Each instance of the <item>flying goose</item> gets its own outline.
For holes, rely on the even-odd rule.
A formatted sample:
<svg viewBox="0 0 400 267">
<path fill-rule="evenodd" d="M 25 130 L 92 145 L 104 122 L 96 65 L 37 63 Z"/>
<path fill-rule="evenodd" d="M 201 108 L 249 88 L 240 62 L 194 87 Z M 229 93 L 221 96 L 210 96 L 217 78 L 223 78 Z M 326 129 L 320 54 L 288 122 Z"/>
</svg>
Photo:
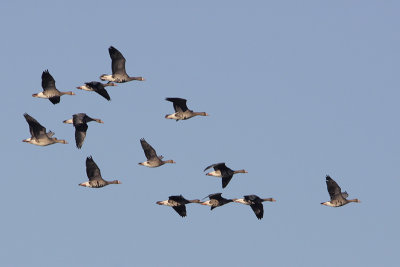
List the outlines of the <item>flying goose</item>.
<svg viewBox="0 0 400 267">
<path fill-rule="evenodd" d="M 60 97 L 63 95 L 75 95 L 72 91 L 64 92 L 60 92 L 60 91 L 56 89 L 55 82 L 54 78 L 51 75 L 48 70 L 44 70 L 42 74 L 42 84 L 43 92 L 40 92 L 31 96 L 35 97 L 48 99 L 54 104 L 56 104 L 60 102 Z"/>
<path fill-rule="evenodd" d="M 107 181 L 102 178 L 100 170 L 97 165 L 92 158 L 92 156 L 86 158 L 86 172 L 89 179 L 89 181 L 78 184 L 81 186 L 95 188 L 100 188 L 106 186 L 110 184 L 120 184 L 122 183 L 118 180 L 111 181 Z"/>
<path fill-rule="evenodd" d="M 228 184 L 232 178 L 234 174 L 241 173 L 249 173 L 243 169 L 234 171 L 226 166 L 225 163 L 216 163 L 218 164 L 213 164 L 205 168 L 204 171 L 212 167 L 215 171 L 210 172 L 205 175 L 209 175 L 208 176 L 222 177 L 222 188 L 225 188 Z"/>
<path fill-rule="evenodd" d="M 191 110 L 189 110 L 186 104 L 187 100 L 182 98 L 166 98 L 166 100 L 172 102 L 174 107 L 175 113 L 171 114 L 168 114 L 164 117 L 167 119 L 172 119 L 176 120 L 176 121 L 189 119 L 195 116 L 208 116 L 210 115 L 205 112 L 194 112 Z"/>
<path fill-rule="evenodd" d="M 197 199 L 193 200 L 189 200 L 185 199 L 182 195 L 176 195 L 174 196 L 169 196 L 169 199 L 167 200 L 161 201 L 157 201 L 156 204 L 161 205 L 170 206 L 182 217 L 186 217 L 187 213 L 186 212 L 186 208 L 185 204 L 194 203 L 200 203 L 200 200 Z"/>
<path fill-rule="evenodd" d="M 163 156 L 157 156 L 155 149 L 150 145 L 146 142 L 144 138 L 141 138 L 140 140 L 142 148 L 143 148 L 147 161 L 139 163 L 139 165 L 142 165 L 148 167 L 158 167 L 163 165 L 166 163 L 177 163 L 172 160 L 169 160 L 163 161 Z"/>
<path fill-rule="evenodd" d="M 321 203 L 322 205 L 334 207 L 339 207 L 347 204 L 351 202 L 361 203 L 358 199 L 355 199 L 347 200 L 348 194 L 346 191 L 342 193 L 341 189 L 337 183 L 328 175 L 327 174 L 326 179 L 327 189 L 331 200 L 326 202 Z"/>
<path fill-rule="evenodd" d="M 109 82 L 105 84 L 95 81 L 91 81 L 93 82 L 89 82 L 85 83 L 85 85 L 77 87 L 77 89 L 88 91 L 93 91 L 97 93 L 109 101 L 111 100 L 111 99 L 108 93 L 105 88 L 105 87 L 110 86 L 116 86 L 116 84 L 111 82 Z"/>
<path fill-rule="evenodd" d="M 128 82 L 134 80 L 142 81 L 146 80 L 142 77 L 129 77 L 125 69 L 125 63 L 126 61 L 122 54 L 115 48 L 111 45 L 108 50 L 112 61 L 112 75 L 108 75 L 104 74 L 100 76 L 100 79 L 104 81 L 109 81 L 119 83 L 123 83 Z"/>
<path fill-rule="evenodd" d="M 209 199 L 210 200 L 203 202 L 199 203 L 202 205 L 206 205 L 211 207 L 211 210 L 215 209 L 214 208 L 222 206 L 228 203 L 232 202 L 237 199 L 228 199 L 221 197 L 222 193 L 216 193 L 208 195 Z"/>
<path fill-rule="evenodd" d="M 29 129 L 30 131 L 31 137 L 23 140 L 21 141 L 25 142 L 40 146 L 45 146 L 50 145 L 56 143 L 60 143 L 67 144 L 67 141 L 63 140 L 60 140 L 54 137 L 51 137 L 55 134 L 54 133 L 50 131 L 46 133 L 46 128 L 41 125 L 38 121 L 26 113 L 24 113 L 24 116 L 29 125 Z"/>
<path fill-rule="evenodd" d="M 75 128 L 75 135 L 76 145 L 79 150 L 82 146 L 86 136 L 86 132 L 88 128 L 88 127 L 87 123 L 91 121 L 95 121 L 99 123 L 104 123 L 102 120 L 90 117 L 84 113 L 77 113 L 79 114 L 74 114 L 72 119 L 65 120 L 62 122 L 68 124 L 72 124 Z"/>
<path fill-rule="evenodd" d="M 257 218 L 260 220 L 263 218 L 264 211 L 262 202 L 267 201 L 275 202 L 276 200 L 272 198 L 266 198 L 262 199 L 256 195 L 247 195 L 243 198 L 234 200 L 234 202 L 241 203 L 241 204 L 250 205 L 250 206 L 254 212 Z"/>
</svg>

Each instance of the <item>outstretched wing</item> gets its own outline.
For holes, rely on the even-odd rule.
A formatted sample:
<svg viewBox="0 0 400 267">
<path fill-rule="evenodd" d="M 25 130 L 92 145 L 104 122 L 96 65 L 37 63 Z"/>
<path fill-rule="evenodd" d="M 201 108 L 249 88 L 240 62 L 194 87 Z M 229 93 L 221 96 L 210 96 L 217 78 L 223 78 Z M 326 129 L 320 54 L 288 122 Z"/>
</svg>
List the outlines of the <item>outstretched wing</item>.
<svg viewBox="0 0 400 267">
<path fill-rule="evenodd" d="M 210 200 L 212 199 L 221 200 L 222 198 L 222 193 L 213 193 L 215 194 L 211 194 L 208 196 Z"/>
<path fill-rule="evenodd" d="M 188 201 L 181 195 L 175 195 L 173 196 L 169 196 L 169 200 L 172 200 L 178 203 L 183 203 Z"/>
<path fill-rule="evenodd" d="M 187 100 L 182 98 L 166 98 L 167 101 L 173 102 L 173 105 L 175 112 L 184 112 L 188 109 L 186 104 Z"/>
<path fill-rule="evenodd" d="M 89 179 L 89 181 L 98 180 L 103 180 L 101 174 L 100 170 L 97 165 L 94 161 L 91 156 L 86 158 L 86 172 Z"/>
<path fill-rule="evenodd" d="M 42 87 L 44 90 L 44 91 L 56 89 L 55 85 L 55 81 L 51 74 L 50 74 L 48 70 L 44 70 L 41 77 L 42 79 Z"/>
<path fill-rule="evenodd" d="M 103 84 L 99 82 L 88 82 L 90 83 L 85 83 L 86 85 L 87 86 L 91 88 L 97 93 L 102 96 L 109 101 L 111 100 L 111 99 L 106 89 L 105 89 Z"/>
<path fill-rule="evenodd" d="M 115 48 L 112 46 L 110 46 L 109 49 L 109 53 L 112 60 L 112 74 L 126 74 L 125 67 L 125 63 L 126 61 L 122 54 Z"/>
<path fill-rule="evenodd" d="M 341 196 L 341 189 L 337 183 L 328 175 L 327 174 L 326 179 L 327 189 L 330 196 L 331 200 L 335 199 L 337 196 Z"/>
<path fill-rule="evenodd" d="M 38 121 L 26 113 L 24 113 L 24 116 L 29 126 L 31 137 L 33 137 L 37 139 L 37 137 L 43 134 L 46 134 L 46 128 L 41 125 Z"/>
<path fill-rule="evenodd" d="M 233 175 L 226 176 L 222 175 L 222 188 L 224 188 L 228 185 L 231 180 L 233 176 Z"/>
<path fill-rule="evenodd" d="M 263 212 L 264 214 L 263 205 L 262 203 L 257 203 L 255 204 L 251 204 L 250 206 L 254 212 L 257 218 L 260 220 L 263 218 Z"/>
<path fill-rule="evenodd" d="M 156 158 L 157 156 L 156 152 L 153 147 L 146 142 L 144 138 L 143 138 L 141 139 L 140 140 L 141 144 L 144 151 L 145 155 L 148 161 L 149 160 L 153 158 Z"/>
<path fill-rule="evenodd" d="M 186 217 L 186 207 L 183 203 L 182 205 L 174 206 L 171 207 L 182 217 Z"/>
<path fill-rule="evenodd" d="M 217 164 L 213 164 L 205 168 L 204 171 L 205 171 L 211 168 L 211 167 L 215 169 L 213 170 L 220 170 L 224 168 L 227 168 L 225 164 L 226 163 L 215 163 Z"/>
<path fill-rule="evenodd" d="M 79 150 L 82 146 L 86 136 L 86 132 L 88 128 L 88 125 L 84 123 L 83 123 L 75 126 L 75 135 L 76 145 Z"/>
<path fill-rule="evenodd" d="M 50 97 L 49 100 L 50 102 L 54 104 L 54 105 L 59 103 L 60 101 L 60 96 L 53 96 L 55 97 Z"/>
</svg>

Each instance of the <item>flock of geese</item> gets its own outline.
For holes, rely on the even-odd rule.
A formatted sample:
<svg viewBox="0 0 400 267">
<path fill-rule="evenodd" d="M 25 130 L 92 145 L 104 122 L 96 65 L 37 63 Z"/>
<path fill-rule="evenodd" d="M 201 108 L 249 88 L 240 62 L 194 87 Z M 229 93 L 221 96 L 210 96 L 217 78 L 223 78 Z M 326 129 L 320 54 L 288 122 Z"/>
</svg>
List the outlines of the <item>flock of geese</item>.
<svg viewBox="0 0 400 267">
<path fill-rule="evenodd" d="M 170 206 L 182 217 L 186 217 L 186 204 L 193 203 L 198 203 L 202 205 L 210 206 L 212 210 L 217 207 L 233 202 L 249 205 L 252 209 L 258 219 L 262 219 L 264 214 L 263 205 L 264 201 L 275 202 L 275 198 L 261 198 L 256 195 L 246 195 L 242 198 L 236 199 L 227 199 L 222 197 L 222 193 L 216 193 L 206 196 L 210 200 L 204 201 L 196 200 L 187 200 L 181 195 L 170 196 L 167 200 L 155 202 L 156 204 Z M 125 59 L 121 53 L 115 48 L 110 46 L 108 50 L 112 61 L 112 75 L 104 74 L 100 76 L 100 80 L 109 82 L 104 84 L 97 81 L 88 82 L 76 89 L 88 91 L 94 91 L 109 101 L 111 99 L 105 87 L 117 85 L 114 83 L 123 83 L 131 81 L 144 81 L 144 77 L 132 77 L 127 74 L 125 68 Z M 57 139 L 51 131 L 47 132 L 45 127 L 30 115 L 25 112 L 24 116 L 29 126 L 31 137 L 22 141 L 39 146 L 45 146 L 57 143 L 67 144 L 67 140 Z M 54 104 L 59 104 L 62 95 L 76 95 L 72 91 L 62 92 L 56 88 L 54 79 L 47 69 L 41 74 L 43 91 L 32 95 L 34 97 L 47 99 Z M 73 114 L 71 119 L 64 120 L 63 123 L 72 124 L 75 128 L 75 140 L 77 149 L 81 149 L 85 140 L 89 122 L 94 121 L 98 123 L 103 123 L 102 119 L 92 118 L 84 113 Z M 99 168 L 91 156 L 86 158 L 86 170 L 88 181 L 78 184 L 81 186 L 93 188 L 100 188 L 112 184 L 121 184 L 119 180 L 107 181 L 103 179 Z M 334 207 L 339 207 L 347 204 L 351 202 L 361 202 L 357 199 L 347 199 L 348 195 L 346 191 L 343 192 L 337 183 L 327 174 L 326 179 L 327 189 L 330 196 L 330 201 L 323 202 L 322 205 Z M 187 107 L 187 99 L 177 98 L 166 98 L 166 100 L 172 102 L 175 113 L 164 116 L 166 119 L 181 120 L 186 120 L 196 116 L 208 116 L 207 112 L 195 112 Z M 147 160 L 138 164 L 149 168 L 159 167 L 167 163 L 176 163 L 172 160 L 163 160 L 163 156 L 157 154 L 155 150 L 143 137 L 140 142 Z M 243 169 L 234 171 L 225 165 L 225 163 L 216 163 L 205 168 L 204 172 L 213 167 L 214 171 L 209 172 L 205 175 L 222 178 L 222 188 L 226 188 L 235 173 L 248 173 Z"/>
</svg>

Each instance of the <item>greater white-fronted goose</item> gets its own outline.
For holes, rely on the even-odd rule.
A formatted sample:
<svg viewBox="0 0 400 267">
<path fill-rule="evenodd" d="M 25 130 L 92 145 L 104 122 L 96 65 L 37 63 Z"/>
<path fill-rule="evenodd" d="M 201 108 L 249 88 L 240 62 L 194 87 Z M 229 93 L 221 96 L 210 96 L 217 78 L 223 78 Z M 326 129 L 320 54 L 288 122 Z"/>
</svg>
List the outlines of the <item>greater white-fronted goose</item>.
<svg viewBox="0 0 400 267">
<path fill-rule="evenodd" d="M 185 204 L 194 203 L 200 203 L 200 200 L 197 199 L 193 200 L 189 200 L 185 199 L 182 195 L 177 195 L 173 196 L 169 196 L 169 199 L 167 200 L 161 201 L 157 201 L 156 204 L 161 205 L 169 206 L 173 208 L 181 217 L 186 217 L 187 213 L 186 212 L 186 208 Z"/>
<path fill-rule="evenodd" d="M 81 186 L 93 188 L 100 188 L 106 186 L 110 184 L 121 184 L 120 180 L 107 181 L 102 178 L 100 170 L 97 165 L 92 158 L 92 156 L 86 158 L 86 171 L 89 181 L 81 183 L 78 185 Z"/>
<path fill-rule="evenodd" d="M 210 200 L 199 203 L 202 205 L 206 205 L 211 207 L 211 210 L 215 209 L 214 208 L 222 206 L 228 203 L 232 202 L 237 199 L 228 199 L 221 197 L 222 193 L 215 193 L 208 195 L 209 199 Z"/>
<path fill-rule="evenodd" d="M 175 113 L 171 114 L 168 114 L 164 117 L 167 119 L 172 119 L 176 120 L 176 121 L 189 119 L 195 116 L 208 116 L 210 115 L 205 112 L 194 112 L 191 110 L 189 110 L 186 104 L 187 100 L 182 98 L 166 98 L 166 100 L 172 102 L 174 107 Z"/>
<path fill-rule="evenodd" d="M 359 203 L 361 202 L 357 199 L 353 199 L 347 200 L 348 194 L 346 191 L 342 193 L 341 189 L 337 183 L 328 175 L 327 174 L 326 179 L 327 189 L 331 200 L 326 202 L 320 203 L 323 205 L 333 207 L 339 207 L 347 204 L 351 202 L 354 202 Z"/>
<path fill-rule="evenodd" d="M 31 137 L 23 140 L 23 142 L 25 142 L 40 146 L 45 146 L 57 143 L 67 144 L 67 141 L 64 140 L 60 140 L 54 137 L 51 137 L 55 134 L 54 133 L 50 131 L 46 133 L 46 128 L 41 125 L 38 121 L 26 113 L 25 112 L 24 116 L 29 125 L 29 129 L 30 131 Z"/>
<path fill-rule="evenodd" d="M 86 132 L 88 128 L 88 127 L 87 123 L 91 121 L 95 121 L 99 123 L 104 123 L 102 120 L 94 118 L 89 117 L 87 114 L 83 113 L 77 113 L 79 114 L 74 114 L 72 119 L 64 120 L 63 123 L 72 124 L 75 128 L 75 135 L 76 145 L 79 150 L 82 146 L 86 136 Z"/>
<path fill-rule="evenodd" d="M 93 91 L 97 93 L 109 101 L 111 100 L 111 99 L 108 93 L 105 88 L 105 87 L 110 86 L 116 86 L 116 84 L 111 82 L 105 83 L 105 84 L 95 81 L 91 81 L 93 82 L 89 82 L 85 83 L 85 85 L 77 87 L 77 89 L 88 91 Z"/>
<path fill-rule="evenodd" d="M 248 173 L 247 171 L 243 169 L 234 171 L 226 166 L 225 163 L 216 163 L 218 164 L 213 164 L 205 168 L 204 171 L 212 167 L 215 171 L 207 173 L 206 175 L 211 176 L 218 177 L 222 177 L 222 188 L 225 188 L 228 184 L 232 178 L 234 174 L 241 173 Z"/>
<path fill-rule="evenodd" d="M 276 200 L 272 198 L 265 198 L 263 199 L 259 197 L 256 195 L 247 195 L 243 198 L 234 200 L 234 202 L 241 203 L 241 204 L 250 205 L 250 206 L 254 212 L 257 218 L 260 220 L 263 218 L 264 211 L 262 202 L 266 201 L 275 202 Z"/>
<path fill-rule="evenodd" d="M 134 80 L 142 81 L 146 80 L 142 77 L 131 77 L 126 73 L 125 66 L 126 59 L 123 56 L 117 49 L 112 46 L 110 46 L 108 50 L 112 61 L 112 75 L 110 75 L 104 74 L 100 76 L 100 79 L 104 81 L 109 81 L 119 83 L 123 83 L 128 82 Z"/>
<path fill-rule="evenodd" d="M 154 148 L 146 142 L 144 138 L 142 138 L 141 140 L 140 138 L 141 145 L 144 151 L 147 161 L 139 163 L 139 165 L 142 165 L 148 167 L 158 167 L 163 165 L 166 163 L 176 163 L 172 160 L 169 160 L 163 161 L 163 156 L 157 156 L 157 154 Z"/>
<path fill-rule="evenodd" d="M 56 104 L 60 102 L 60 97 L 63 95 L 76 95 L 71 91 L 65 92 L 61 92 L 57 89 L 56 88 L 54 79 L 48 71 L 49 70 L 45 70 L 42 74 L 42 84 L 43 92 L 40 92 L 31 96 L 35 97 L 48 99 L 54 104 Z"/>
</svg>

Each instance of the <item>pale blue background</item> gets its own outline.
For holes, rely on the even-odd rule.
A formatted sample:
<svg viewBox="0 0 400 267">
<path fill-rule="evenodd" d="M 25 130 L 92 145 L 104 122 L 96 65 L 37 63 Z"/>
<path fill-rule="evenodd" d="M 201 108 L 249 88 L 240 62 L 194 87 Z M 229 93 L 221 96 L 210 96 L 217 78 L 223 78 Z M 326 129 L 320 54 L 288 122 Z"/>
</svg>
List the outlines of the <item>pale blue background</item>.
<svg viewBox="0 0 400 267">
<path fill-rule="evenodd" d="M 1 58 L 0 71 L 2 79 L 1 116 L 1 181 L 0 266 L 338 266 L 398 266 L 400 223 L 398 202 L 400 146 L 399 103 L 400 22 L 398 1 L 347 1 L 196 1 L 39 1 L 1 1 Z M 192 204 L 187 206 L 188 216 L 182 219 L 170 208 L 154 204 L 174 194 L 182 194 L 189 199 L 200 198 L 214 192 L 223 192 L 223 196 L 230 198 L 251 194 L 277 198 L 277 203 L 265 203 L 265 218 L 259 222 L 249 207 L 235 203 L 210 211 L 208 207 Z M 145 76 L 146 82 L 131 82 L 107 89 L 113 101 L 108 102 L 95 93 L 80 91 L 74 88 L 112 71 L 107 49 L 112 44 L 127 58 L 127 74 Z M 70 144 L 39 147 L 20 142 L 29 136 L 28 126 L 22 115 L 26 111 L 59 137 L 67 139 Z M 60 90 L 72 90 L 78 95 L 62 97 L 61 103 L 54 106 L 47 100 L 33 98 L 31 94 L 41 91 L 41 72 L 48 68 Z M 330 174 L 352 198 L 357 197 L 363 202 L 335 209 L 319 205 L 329 199 L 325 182 L 325 174 Z M 73 126 L 61 123 L 79 111 L 105 121 L 104 125 L 91 123 L 82 150 L 75 148 Z M 120 179 L 123 183 L 96 190 L 77 186 L 86 180 L 85 157 L 93 155 L 105 179 Z M 189 109 L 208 112 L 211 116 L 180 122 L 163 119 L 174 110 L 165 97 L 187 97 Z M 174 159 L 178 164 L 151 169 L 136 164 L 145 159 L 139 140 L 142 136 L 168 159 Z M 233 169 L 246 169 L 249 173 L 235 176 L 227 188 L 222 191 L 220 179 L 203 175 L 203 169 L 210 164 L 223 161 Z"/>
</svg>

